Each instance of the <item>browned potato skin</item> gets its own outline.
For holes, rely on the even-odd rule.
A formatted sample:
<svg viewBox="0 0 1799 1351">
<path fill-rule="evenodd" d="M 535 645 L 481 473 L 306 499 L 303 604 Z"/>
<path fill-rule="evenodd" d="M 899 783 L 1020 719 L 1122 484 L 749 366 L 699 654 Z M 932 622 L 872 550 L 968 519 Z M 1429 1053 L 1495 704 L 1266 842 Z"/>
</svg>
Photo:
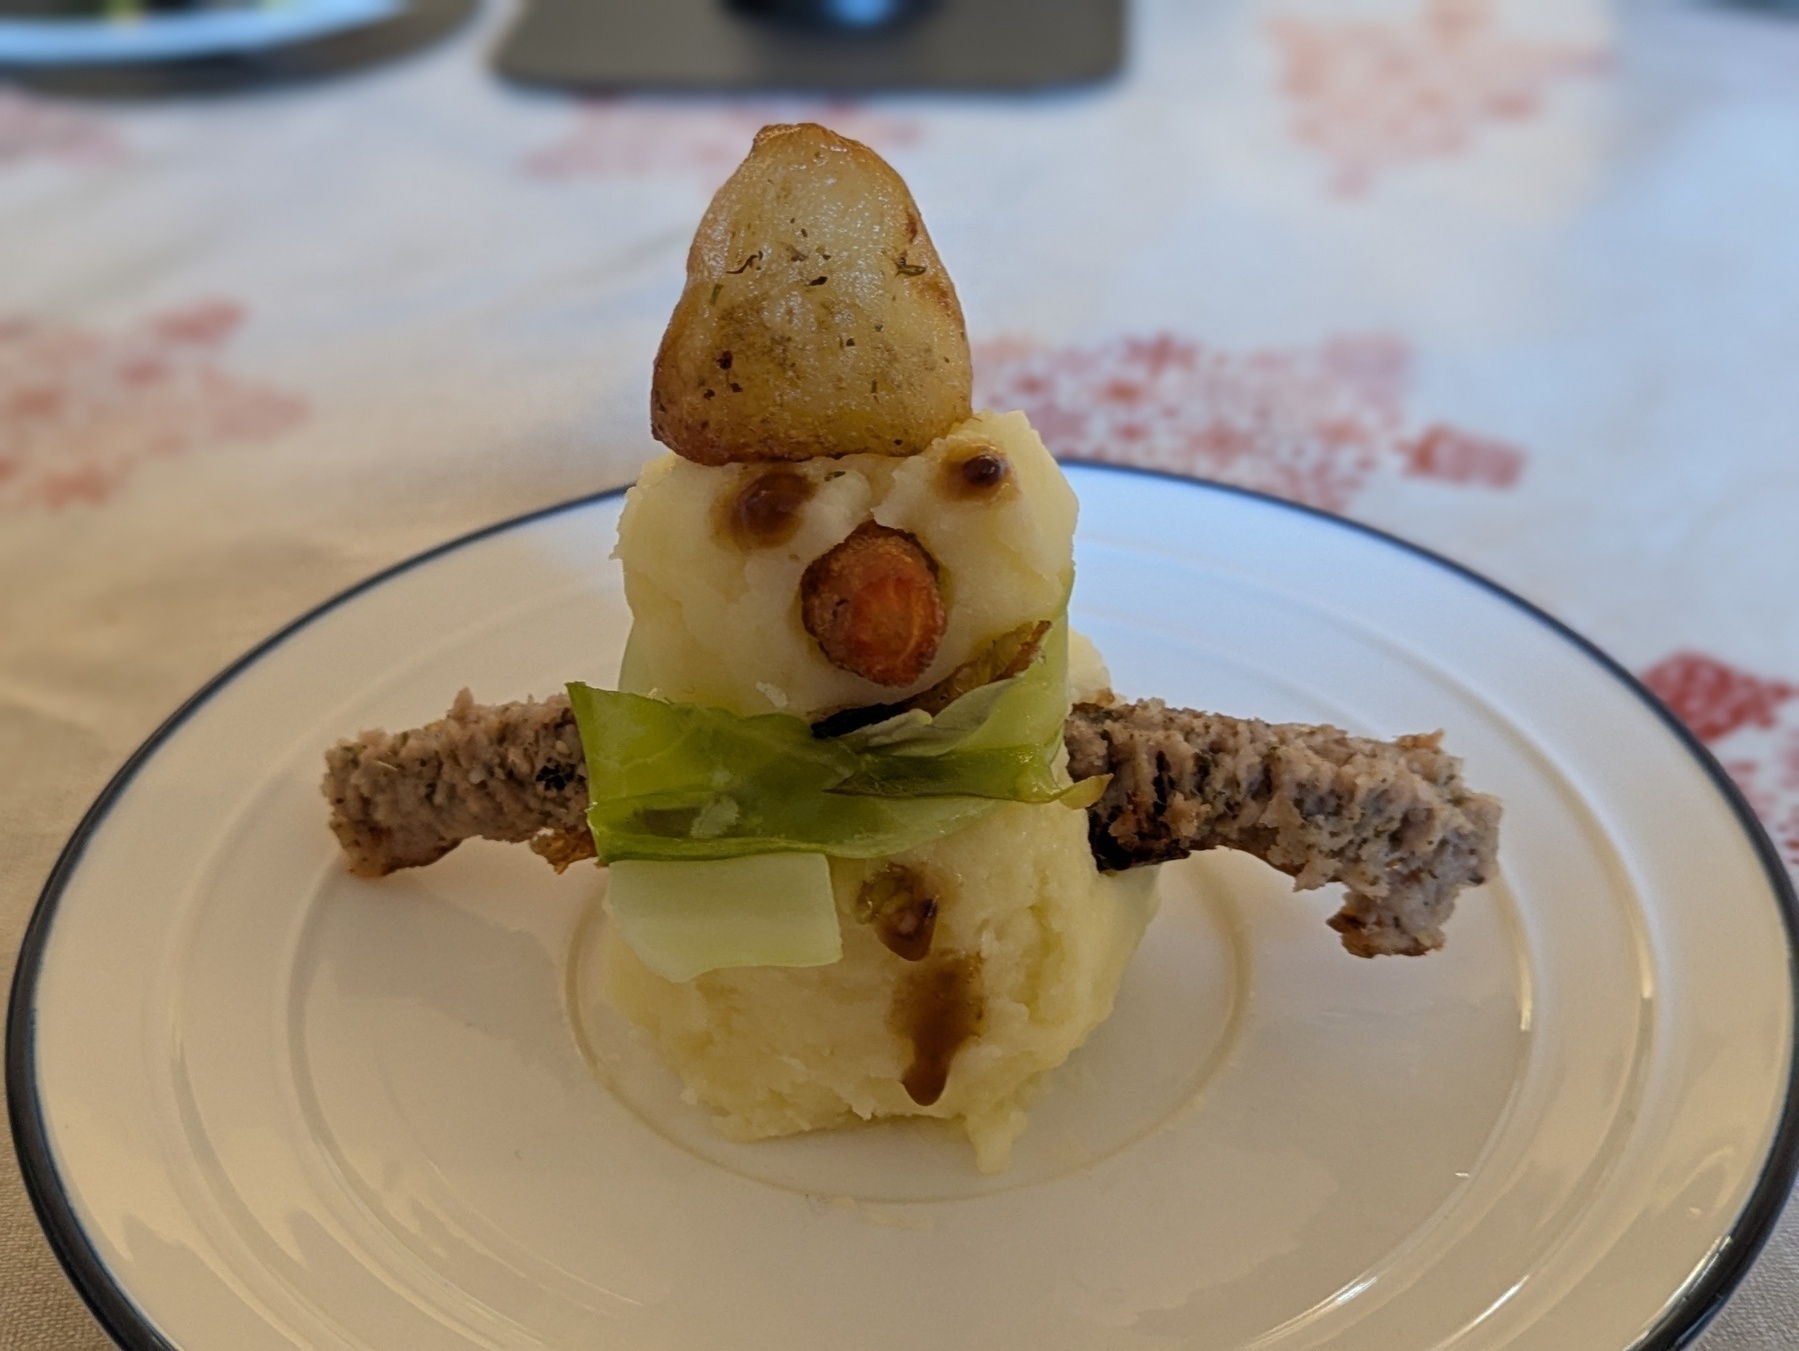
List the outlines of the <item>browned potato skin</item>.
<svg viewBox="0 0 1799 1351">
<path fill-rule="evenodd" d="M 960 303 L 903 179 L 872 150 L 815 124 L 765 126 L 746 160 L 714 197 L 690 247 L 686 284 L 655 359 L 651 398 L 653 435 L 677 453 L 700 464 L 789 460 L 854 453 L 915 454 L 971 415 L 972 367 Z"/>
</svg>

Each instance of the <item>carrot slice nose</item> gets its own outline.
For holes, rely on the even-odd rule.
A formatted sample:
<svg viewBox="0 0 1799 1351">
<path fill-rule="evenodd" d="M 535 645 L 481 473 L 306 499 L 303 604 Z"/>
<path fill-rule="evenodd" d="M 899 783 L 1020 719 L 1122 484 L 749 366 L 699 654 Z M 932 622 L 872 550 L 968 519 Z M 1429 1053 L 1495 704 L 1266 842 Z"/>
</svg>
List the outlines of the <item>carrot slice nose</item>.
<svg viewBox="0 0 1799 1351">
<path fill-rule="evenodd" d="M 918 679 L 934 659 L 946 625 L 946 611 L 938 579 L 938 564 L 911 534 L 868 522 L 807 567 L 801 582 L 802 622 L 832 665 L 881 685 L 901 687 Z"/>
</svg>

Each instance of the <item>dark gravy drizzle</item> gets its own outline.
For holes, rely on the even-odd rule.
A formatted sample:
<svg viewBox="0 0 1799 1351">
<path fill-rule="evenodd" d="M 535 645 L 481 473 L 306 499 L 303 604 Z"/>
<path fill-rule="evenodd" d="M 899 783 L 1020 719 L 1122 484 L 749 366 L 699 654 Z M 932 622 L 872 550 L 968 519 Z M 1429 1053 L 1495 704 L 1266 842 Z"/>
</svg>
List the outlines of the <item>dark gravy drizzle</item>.
<svg viewBox="0 0 1799 1351">
<path fill-rule="evenodd" d="M 908 1094 L 919 1106 L 933 1105 L 943 1093 L 955 1054 L 980 1030 L 985 1010 L 980 990 L 980 960 L 977 954 L 943 953 L 908 973 L 900 982 L 890 1014 L 890 1025 L 912 1044 L 912 1060 L 901 1080 Z"/>
<path fill-rule="evenodd" d="M 801 510 L 816 492 L 816 485 L 805 475 L 791 469 L 782 468 L 759 473 L 734 494 L 728 505 L 725 524 L 731 537 L 743 548 L 760 548 L 784 543 L 797 532 L 801 519 Z"/>
<path fill-rule="evenodd" d="M 884 946 L 906 961 L 917 962 L 929 956 L 939 907 L 937 897 L 917 869 L 895 864 L 882 869 L 868 878 L 858 891 L 855 910 L 858 920 L 870 925 Z"/>
<path fill-rule="evenodd" d="M 944 465 L 941 480 L 941 492 L 951 500 L 972 500 L 995 499 L 1011 486 L 1011 467 L 1005 456 L 994 446 L 982 446 L 960 459 L 947 461 Z"/>
</svg>

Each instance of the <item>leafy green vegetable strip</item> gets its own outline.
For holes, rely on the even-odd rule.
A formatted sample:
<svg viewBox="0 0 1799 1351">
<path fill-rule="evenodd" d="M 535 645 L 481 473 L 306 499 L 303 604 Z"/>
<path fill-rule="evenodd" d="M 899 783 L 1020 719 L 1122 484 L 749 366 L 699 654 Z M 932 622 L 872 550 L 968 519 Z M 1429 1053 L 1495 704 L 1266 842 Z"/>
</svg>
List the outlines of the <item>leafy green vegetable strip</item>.
<svg viewBox="0 0 1799 1351">
<path fill-rule="evenodd" d="M 1058 617 L 1033 665 L 1020 675 L 975 689 L 932 717 L 918 709 L 839 738 L 817 739 L 804 719 L 778 713 L 751 716 L 575 684 L 567 687 L 588 762 L 592 798 L 588 818 L 601 859 L 694 860 L 782 852 L 819 852 L 842 857 L 877 857 L 917 847 L 965 825 L 1002 800 L 1039 803 L 1092 796 L 1092 784 L 1065 784 L 1053 768 L 1067 711 L 1066 620 Z"/>
</svg>

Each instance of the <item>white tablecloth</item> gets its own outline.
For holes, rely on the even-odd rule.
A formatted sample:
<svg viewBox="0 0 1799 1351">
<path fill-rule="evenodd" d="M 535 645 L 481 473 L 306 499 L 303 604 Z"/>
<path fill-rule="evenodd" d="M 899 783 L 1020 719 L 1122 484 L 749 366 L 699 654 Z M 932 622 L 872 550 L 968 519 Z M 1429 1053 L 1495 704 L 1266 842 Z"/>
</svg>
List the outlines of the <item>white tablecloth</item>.
<svg viewBox="0 0 1799 1351">
<path fill-rule="evenodd" d="M 889 98 L 866 102 L 569 99 L 502 88 L 483 68 L 503 11 L 422 57 L 348 80 L 248 97 L 139 106 L 53 103 L 0 89 L 0 955 L 12 952 L 59 845 L 122 758 L 195 686 L 269 630 L 374 569 L 477 525 L 627 479 L 647 454 L 647 372 L 700 210 L 762 121 L 816 118 L 875 145 L 909 178 L 961 289 L 986 402 L 1026 407 L 1057 452 L 1161 466 L 1275 491 L 1390 530 L 1472 565 L 1570 622 L 1650 680 L 1732 769 L 1795 867 L 1799 853 L 1799 22 L 1680 0 L 1140 0 L 1128 78 L 1101 90 L 1023 99 Z M 60 1351 L 105 1344 L 45 1249 L 8 1156 L 0 1167 L 0 1347 Z M 1790 1218 L 1701 1347 L 1708 1351 L 1799 1347 L 1799 1220 Z"/>
</svg>

